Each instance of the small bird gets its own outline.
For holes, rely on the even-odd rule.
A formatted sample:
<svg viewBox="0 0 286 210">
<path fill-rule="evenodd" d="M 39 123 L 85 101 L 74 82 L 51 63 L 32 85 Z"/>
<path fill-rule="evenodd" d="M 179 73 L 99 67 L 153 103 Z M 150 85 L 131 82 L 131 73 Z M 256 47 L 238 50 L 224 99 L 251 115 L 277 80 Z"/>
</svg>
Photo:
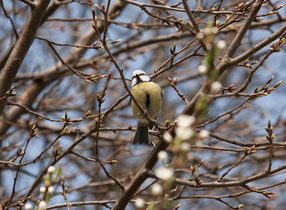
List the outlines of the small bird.
<svg viewBox="0 0 286 210">
<path fill-rule="evenodd" d="M 154 119 L 159 115 L 161 108 L 163 94 L 159 85 L 151 81 L 149 76 L 145 72 L 141 70 L 135 70 L 132 74 L 131 92 L 136 100 L 143 108 L 147 112 L 150 117 Z M 139 120 L 136 132 L 134 139 L 132 143 L 135 144 L 150 144 L 151 142 L 149 138 L 148 129 L 149 127 L 152 128 L 152 126 L 149 122 L 144 116 L 144 114 L 140 111 L 139 107 L 135 104 L 133 100 L 131 102 L 132 111 L 135 117 Z"/>
</svg>

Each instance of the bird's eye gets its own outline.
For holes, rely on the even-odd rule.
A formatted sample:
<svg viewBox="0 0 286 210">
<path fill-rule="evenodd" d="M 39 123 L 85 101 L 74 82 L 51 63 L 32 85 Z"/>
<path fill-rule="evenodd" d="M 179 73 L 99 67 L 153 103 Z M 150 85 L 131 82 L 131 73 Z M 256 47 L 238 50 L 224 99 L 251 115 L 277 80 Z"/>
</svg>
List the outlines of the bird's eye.
<svg viewBox="0 0 286 210">
<path fill-rule="evenodd" d="M 147 75 L 143 73 L 139 73 L 141 74 L 137 74 L 133 76 L 132 75 L 132 79 L 137 78 L 141 76 Z"/>
</svg>

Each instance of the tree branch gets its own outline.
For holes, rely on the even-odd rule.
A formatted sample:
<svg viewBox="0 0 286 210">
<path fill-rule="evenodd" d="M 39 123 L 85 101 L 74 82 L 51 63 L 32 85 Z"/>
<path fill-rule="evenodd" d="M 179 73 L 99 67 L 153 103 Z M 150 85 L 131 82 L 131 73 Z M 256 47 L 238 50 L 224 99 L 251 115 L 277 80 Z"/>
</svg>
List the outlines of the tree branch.
<svg viewBox="0 0 286 210">
<path fill-rule="evenodd" d="M 4 96 L 6 92 L 10 89 L 13 81 L 26 55 L 29 49 L 33 42 L 42 18 L 44 13 L 49 5 L 50 0 L 40 0 L 37 5 L 32 12 L 23 28 L 18 40 L 17 41 L 14 48 L 11 53 L 6 64 L 1 72 L 0 79 L 0 97 Z M 0 100 L 0 115 L 1 115 L 6 104 L 6 100 Z"/>
</svg>

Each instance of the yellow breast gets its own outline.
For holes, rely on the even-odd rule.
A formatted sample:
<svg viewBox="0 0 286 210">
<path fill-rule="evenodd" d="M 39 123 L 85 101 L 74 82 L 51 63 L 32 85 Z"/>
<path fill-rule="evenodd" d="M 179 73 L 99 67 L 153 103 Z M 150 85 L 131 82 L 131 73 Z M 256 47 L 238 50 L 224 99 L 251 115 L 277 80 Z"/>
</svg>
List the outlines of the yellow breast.
<svg viewBox="0 0 286 210">
<path fill-rule="evenodd" d="M 131 91 L 136 100 L 143 108 L 143 109 L 147 111 L 150 117 L 155 118 L 160 112 L 162 100 L 162 95 L 160 86 L 153 82 L 142 82 L 138 84 L 134 86 L 133 86 Z M 134 115 L 139 119 L 140 123 L 148 123 L 148 122 L 144 117 L 140 111 L 140 110 L 132 100 L 131 104 L 132 110 Z"/>
</svg>

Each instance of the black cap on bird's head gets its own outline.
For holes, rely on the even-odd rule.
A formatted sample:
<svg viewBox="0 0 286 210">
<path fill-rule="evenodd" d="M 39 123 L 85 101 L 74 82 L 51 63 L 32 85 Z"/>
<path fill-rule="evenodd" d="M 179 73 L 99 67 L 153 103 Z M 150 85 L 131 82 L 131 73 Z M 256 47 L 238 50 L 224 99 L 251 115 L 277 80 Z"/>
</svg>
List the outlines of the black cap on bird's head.
<svg viewBox="0 0 286 210">
<path fill-rule="evenodd" d="M 140 70 L 135 70 L 132 74 L 132 81 L 131 85 L 132 87 L 136 85 L 141 82 L 149 82 L 150 80 L 150 78 L 144 71 Z"/>
</svg>

